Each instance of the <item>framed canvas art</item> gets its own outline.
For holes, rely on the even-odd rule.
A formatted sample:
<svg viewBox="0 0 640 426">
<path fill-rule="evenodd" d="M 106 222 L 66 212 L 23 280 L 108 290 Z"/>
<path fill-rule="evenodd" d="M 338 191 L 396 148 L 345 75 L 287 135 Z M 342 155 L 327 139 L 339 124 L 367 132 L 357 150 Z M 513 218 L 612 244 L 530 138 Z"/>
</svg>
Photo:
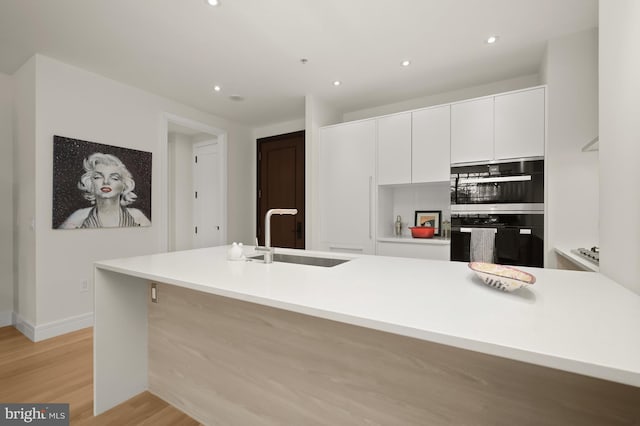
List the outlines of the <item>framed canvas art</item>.
<svg viewBox="0 0 640 426">
<path fill-rule="evenodd" d="M 52 229 L 78 229 L 151 226 L 151 185 L 152 153 L 143 151 L 91 142 L 54 135 L 53 158 L 53 196 Z"/>
<path fill-rule="evenodd" d="M 415 211 L 415 226 L 421 226 L 434 227 L 435 229 L 434 235 L 438 236 L 440 235 L 441 221 L 441 211 Z"/>
</svg>

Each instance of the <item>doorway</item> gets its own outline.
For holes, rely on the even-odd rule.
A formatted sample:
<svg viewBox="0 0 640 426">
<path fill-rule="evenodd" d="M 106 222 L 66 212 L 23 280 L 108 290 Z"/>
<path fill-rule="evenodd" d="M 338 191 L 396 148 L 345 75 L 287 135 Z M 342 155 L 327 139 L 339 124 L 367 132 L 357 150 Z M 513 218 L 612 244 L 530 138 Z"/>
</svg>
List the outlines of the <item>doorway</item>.
<svg viewBox="0 0 640 426">
<path fill-rule="evenodd" d="M 282 215 L 274 215 L 271 219 L 271 246 L 278 247 L 305 249 L 305 131 L 299 131 L 290 133 L 258 139 L 257 144 L 257 232 L 260 245 L 264 245 L 264 220 L 266 212 L 273 208 L 295 208 L 299 211 L 296 216 Z"/>
<path fill-rule="evenodd" d="M 167 140 L 165 185 L 166 189 L 166 251 L 174 251 L 227 244 L 227 182 L 226 159 L 226 132 L 191 120 L 167 114 Z M 196 166 L 196 155 L 198 155 L 198 163 L 201 167 Z"/>
</svg>

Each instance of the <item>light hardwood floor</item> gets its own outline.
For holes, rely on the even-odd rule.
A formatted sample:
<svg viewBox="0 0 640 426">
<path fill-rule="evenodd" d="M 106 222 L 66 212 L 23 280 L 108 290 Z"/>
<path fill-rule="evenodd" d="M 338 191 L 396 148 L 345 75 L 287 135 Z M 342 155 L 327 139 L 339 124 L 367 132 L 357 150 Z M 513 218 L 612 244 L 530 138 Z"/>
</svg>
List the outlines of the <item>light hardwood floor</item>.
<svg viewBox="0 0 640 426">
<path fill-rule="evenodd" d="M 93 338 L 92 327 L 35 343 L 28 339 L 13 327 L 0 327 L 0 403 L 70 403 L 70 425 L 199 425 L 195 420 L 148 392 L 143 393 L 97 417 L 93 417 Z"/>
</svg>

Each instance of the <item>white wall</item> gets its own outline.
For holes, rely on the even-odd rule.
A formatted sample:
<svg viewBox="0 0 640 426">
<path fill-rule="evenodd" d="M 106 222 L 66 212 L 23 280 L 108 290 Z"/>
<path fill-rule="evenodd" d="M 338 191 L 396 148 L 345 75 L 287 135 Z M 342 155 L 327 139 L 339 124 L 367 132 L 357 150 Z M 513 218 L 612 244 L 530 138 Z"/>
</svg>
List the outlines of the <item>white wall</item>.
<svg viewBox="0 0 640 426">
<path fill-rule="evenodd" d="M 163 116 L 167 113 L 228 131 L 229 193 L 229 210 L 235 213 L 229 215 L 229 237 L 237 239 L 247 239 L 245 223 L 249 223 L 252 217 L 247 211 L 250 200 L 247 181 L 240 169 L 246 164 L 251 140 L 250 130 L 186 106 L 40 55 L 29 61 L 35 63 L 35 78 L 30 81 L 31 90 L 35 90 L 36 112 L 35 137 L 31 143 L 36 152 L 30 158 L 35 160 L 35 189 L 18 180 L 20 193 L 35 198 L 36 226 L 37 231 L 35 261 L 36 294 L 35 298 L 36 314 L 26 317 L 35 328 L 36 340 L 84 326 L 92 320 L 93 292 L 80 292 L 81 281 L 86 280 L 92 283 L 92 262 L 97 260 L 154 253 L 163 250 L 167 232 L 167 219 L 164 205 L 167 201 L 167 188 L 163 187 L 167 159 L 160 154 L 166 152 L 167 135 L 162 133 Z M 153 152 L 152 226 L 147 228 L 126 228 L 75 230 L 52 230 L 52 135 L 58 135 L 106 144 Z M 29 155 L 25 155 L 25 161 L 29 162 Z"/>
<path fill-rule="evenodd" d="M 22 321 L 32 324 L 36 324 L 36 281 L 35 270 L 36 254 L 34 225 L 35 215 L 35 163 L 36 95 L 35 91 L 36 65 L 35 57 L 31 57 L 14 75 L 14 105 L 13 128 L 14 149 L 13 153 L 14 213 L 14 280 L 16 284 L 14 288 L 14 311 L 16 315 L 17 327 L 24 332 Z"/>
<path fill-rule="evenodd" d="M 547 267 L 557 267 L 557 256 L 552 249 L 557 246 L 571 248 L 598 246 L 599 238 L 598 226 L 599 220 L 598 208 L 599 202 L 598 152 L 582 152 L 582 147 L 598 135 L 598 35 L 597 28 L 551 40 L 548 43 L 544 74 L 548 86 L 547 95 L 548 137 L 546 150 L 547 238 L 545 242 L 547 253 Z"/>
<path fill-rule="evenodd" d="M 176 182 L 177 178 L 176 169 L 176 153 L 177 145 L 175 140 L 176 138 L 176 134 L 169 132 L 167 138 L 167 174 L 168 182 L 167 195 L 168 207 L 167 216 L 168 226 L 167 251 L 176 251 Z"/>
<path fill-rule="evenodd" d="M 193 142 L 191 137 L 181 134 L 169 133 L 169 158 L 170 162 L 169 179 L 170 187 L 169 191 L 170 201 L 169 224 L 170 228 L 169 251 L 193 249 L 193 179 L 192 158 Z"/>
<path fill-rule="evenodd" d="M 232 126 L 228 124 L 215 126 L 227 130 L 227 173 L 228 177 L 227 186 L 227 230 L 227 242 L 242 242 L 248 245 L 254 245 L 256 232 L 255 227 L 255 205 L 256 183 L 255 171 L 256 167 L 255 145 L 251 129 L 243 126 Z"/>
<path fill-rule="evenodd" d="M 279 123 L 269 124 L 271 125 L 255 128 L 253 131 L 255 141 L 256 140 L 262 138 L 284 134 L 300 131 L 305 129 L 305 118 L 294 120 Z"/>
<path fill-rule="evenodd" d="M 600 57 L 599 65 L 600 99 L 600 249 L 600 271 L 619 283 L 640 294 L 640 71 L 640 50 L 638 46 L 640 39 L 640 2 L 636 0 L 618 0 L 614 1 L 599 1 Z"/>
<path fill-rule="evenodd" d="M 11 315 L 13 311 L 14 296 L 13 285 L 13 186 L 13 130 L 12 132 L 13 84 L 11 77 L 0 73 L 0 197 L 3 201 L 0 205 L 0 327 L 10 325 L 12 321 Z"/>
<path fill-rule="evenodd" d="M 343 121 L 350 121 L 368 118 L 442 104 L 514 90 L 540 85 L 539 75 L 535 74 L 495 82 L 483 85 L 466 88 L 407 100 L 395 103 L 359 110 L 344 113 L 343 117 Z"/>
</svg>

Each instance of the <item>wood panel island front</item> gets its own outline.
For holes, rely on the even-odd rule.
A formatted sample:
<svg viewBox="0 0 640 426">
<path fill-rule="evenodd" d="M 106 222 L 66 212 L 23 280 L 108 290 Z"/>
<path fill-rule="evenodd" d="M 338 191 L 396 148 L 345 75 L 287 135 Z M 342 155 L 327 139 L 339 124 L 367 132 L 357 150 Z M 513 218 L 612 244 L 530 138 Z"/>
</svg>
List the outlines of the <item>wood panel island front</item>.
<svg viewBox="0 0 640 426">
<path fill-rule="evenodd" d="M 374 256 L 357 256 L 282 249 L 278 252 L 351 259 L 347 262 L 330 268 L 275 262 L 271 264 L 227 260 L 227 246 L 98 262 L 95 266 L 94 411 L 97 415 L 147 389 L 204 424 L 270 425 L 383 424 L 387 425 L 474 424 L 636 424 L 640 423 L 640 297 L 598 273 L 521 268 L 537 277 L 535 285 L 512 293 L 498 292 L 479 281 L 464 263 Z M 151 283 L 156 287 L 157 303 L 150 301 Z"/>
</svg>

